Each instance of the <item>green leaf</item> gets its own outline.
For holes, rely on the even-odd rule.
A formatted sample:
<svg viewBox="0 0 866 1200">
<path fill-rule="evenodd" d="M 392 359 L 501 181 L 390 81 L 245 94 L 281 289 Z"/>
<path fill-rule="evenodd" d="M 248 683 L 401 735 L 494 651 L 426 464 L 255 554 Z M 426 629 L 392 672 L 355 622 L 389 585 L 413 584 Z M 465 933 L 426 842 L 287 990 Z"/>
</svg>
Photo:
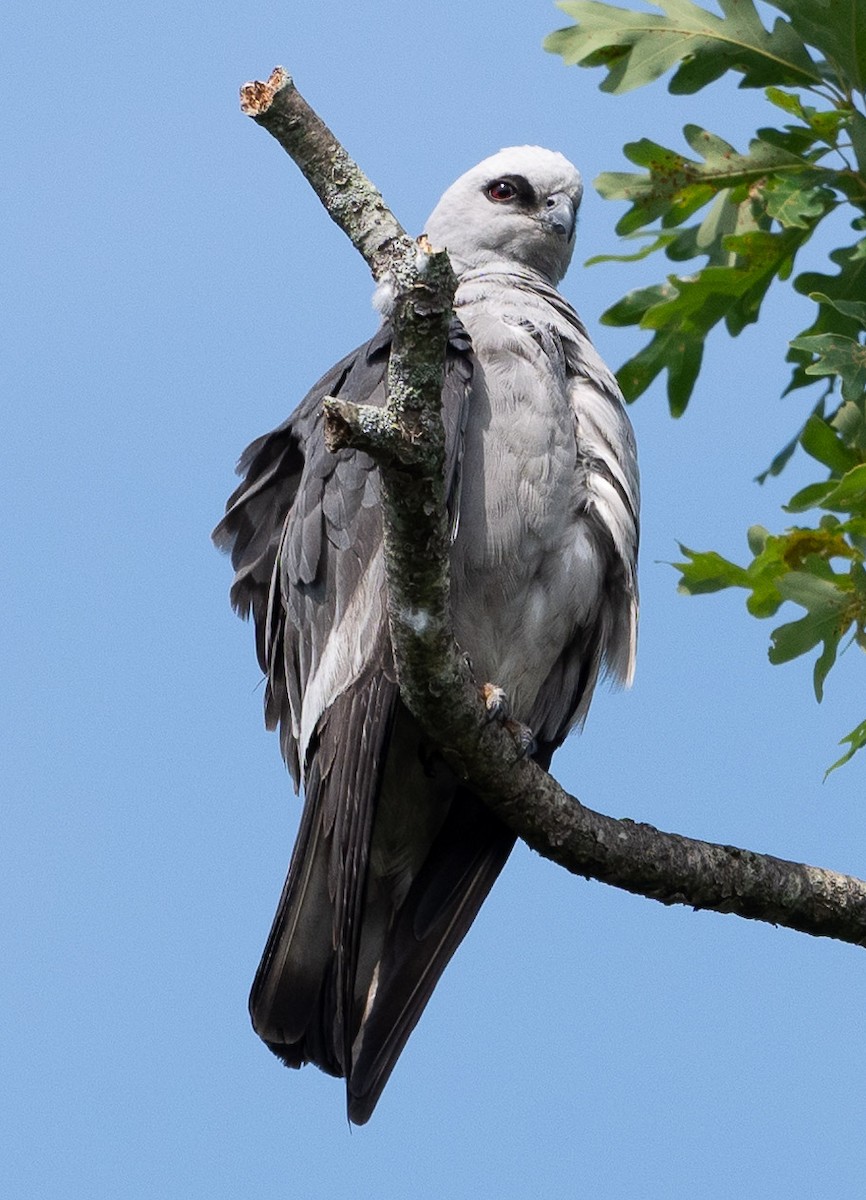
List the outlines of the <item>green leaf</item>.
<svg viewBox="0 0 866 1200">
<path fill-rule="evenodd" d="M 801 434 L 800 441 L 805 451 L 812 457 L 840 476 L 859 463 L 858 457 L 833 427 L 820 417 L 814 414 L 807 421 Z"/>
<path fill-rule="evenodd" d="M 765 527 L 758 525 L 752 525 L 747 532 L 747 539 L 749 548 L 753 555 L 758 556 L 765 550 L 769 536 L 769 532 Z"/>
<path fill-rule="evenodd" d="M 676 327 L 671 327 L 657 332 L 650 343 L 624 364 L 616 374 L 625 399 L 629 404 L 645 391 L 662 370 L 668 370 L 667 394 L 671 416 L 680 417 L 685 410 L 700 368 L 703 350 L 703 336 L 696 336 Z"/>
<path fill-rule="evenodd" d="M 860 515 L 866 515 L 866 464 L 861 464 L 848 471 L 832 490 L 821 502 L 821 507 L 834 511 L 851 512 Z"/>
<path fill-rule="evenodd" d="M 842 381 L 841 387 L 843 399 L 853 401 L 860 399 L 866 390 L 866 346 L 850 338 L 832 333 L 826 333 L 813 336 L 802 336 L 792 340 L 790 344 L 793 349 L 804 350 L 817 356 L 816 360 L 803 368 L 808 376 L 838 375 Z"/>
<path fill-rule="evenodd" d="M 824 639 L 825 634 L 835 632 L 835 616 L 825 613 L 819 615 L 809 614 L 795 621 L 783 624 L 771 632 L 771 645 L 768 655 L 771 663 L 778 665 L 791 660 L 808 652 Z"/>
<path fill-rule="evenodd" d="M 674 564 L 682 573 L 679 589 L 694 594 L 717 591 L 729 587 L 741 587 L 750 591 L 746 606 L 754 616 L 765 617 L 775 613 L 785 598 L 794 600 L 808 607 L 836 596 L 850 596 L 854 586 L 852 574 L 835 574 L 830 561 L 839 558 L 851 562 L 851 572 L 863 570 L 859 565 L 863 555 L 846 540 L 846 534 L 852 535 L 852 521 L 842 523 L 835 517 L 827 516 L 822 518 L 819 528 L 793 528 L 780 535 L 772 535 L 760 525 L 749 529 L 749 545 L 754 557 L 748 567 L 743 568 L 711 551 L 698 552 L 681 545 L 681 551 L 692 561 Z M 863 576 L 863 604 L 866 609 L 866 572 Z M 862 523 L 866 533 L 866 518 Z"/>
<path fill-rule="evenodd" d="M 748 324 L 758 320 L 761 303 L 774 278 L 785 279 L 790 275 L 796 253 L 812 234 L 808 228 L 790 228 L 779 233 L 771 233 L 761 230 L 724 239 L 726 246 L 736 254 L 733 269 L 741 286 L 733 292 L 733 302 L 725 309 L 725 321 L 729 332 L 735 336 Z"/>
<path fill-rule="evenodd" d="M 848 604 L 848 597 L 840 592 L 838 577 L 834 576 L 824 561 L 812 559 L 812 571 L 789 571 L 778 582 L 779 591 L 785 599 L 791 600 L 812 612 L 823 614 L 833 613 L 835 618 Z"/>
<path fill-rule="evenodd" d="M 584 266 L 591 266 L 606 262 L 633 262 L 641 260 L 660 249 L 664 249 L 679 236 L 675 233 L 660 233 L 655 236 L 646 232 L 640 231 L 634 234 L 626 235 L 627 238 L 635 239 L 639 238 L 650 239 L 647 243 L 638 250 L 630 254 L 617 255 L 611 254 L 602 254 L 593 256 L 585 261 Z"/>
<path fill-rule="evenodd" d="M 781 129 L 774 127 L 762 127 L 757 132 L 758 139 L 801 158 L 806 162 L 815 165 L 827 154 L 827 148 L 824 144 L 824 139 L 817 136 L 810 127 L 803 125 L 792 125 L 788 124 Z M 818 166 L 819 171 L 826 172 L 827 168 Z"/>
<path fill-rule="evenodd" d="M 766 98 L 778 108 L 805 121 L 805 110 L 801 100 L 798 95 L 783 91 L 776 87 L 766 87 Z"/>
<path fill-rule="evenodd" d="M 866 239 L 853 245 L 835 250 L 828 256 L 840 268 L 836 276 L 813 272 L 805 272 L 796 277 L 793 284 L 795 290 L 804 295 L 819 294 L 826 298 L 818 302 L 818 312 L 812 324 L 801 332 L 800 337 L 816 336 L 823 333 L 834 333 L 853 338 L 858 336 L 860 329 L 859 321 L 839 310 L 838 303 L 859 302 L 866 293 Z M 806 368 L 814 361 L 811 352 L 791 346 L 786 359 L 796 365 L 785 394 L 814 382 L 815 377 L 806 373 Z"/>
<path fill-rule="evenodd" d="M 733 586 L 749 587 L 748 572 L 715 552 L 696 552 L 680 543 L 679 550 L 691 561 L 672 564 L 682 573 L 677 590 L 692 595 L 712 593 Z"/>
<path fill-rule="evenodd" d="M 852 549 L 844 537 L 849 522 L 841 523 L 835 516 L 823 516 L 817 528 L 793 527 L 769 540 L 775 545 L 778 563 L 784 564 L 784 575 L 805 565 L 815 574 L 831 579 L 838 588 L 839 577 L 834 575 L 829 565 L 831 559 L 854 559 L 859 557 L 858 552 Z"/>
<path fill-rule="evenodd" d="M 809 297 L 818 303 L 828 304 L 838 312 L 857 321 L 862 328 L 866 329 L 866 302 L 834 299 L 820 292 L 812 292 Z"/>
<path fill-rule="evenodd" d="M 766 96 L 771 103 L 797 118 L 815 134 L 817 138 L 830 146 L 836 146 L 840 129 L 851 120 L 851 111 L 846 107 L 827 109 L 818 109 L 804 104 L 799 96 L 773 87 L 767 87 Z M 789 131 L 795 127 L 788 126 Z"/>
<path fill-rule="evenodd" d="M 849 750 L 828 768 L 824 776 L 825 782 L 828 775 L 834 770 L 850 761 L 854 754 L 866 745 L 866 719 L 840 741 L 840 746 L 849 743 Z"/>
<path fill-rule="evenodd" d="M 577 22 L 549 36 L 543 44 L 548 51 L 561 54 L 568 65 L 603 66 L 609 71 L 600 88 L 605 91 L 620 93 L 648 83 L 677 67 L 668 89 L 676 94 L 693 93 L 730 70 L 743 74 L 741 86 L 794 85 L 805 86 L 822 82 L 818 68 L 791 24 L 778 19 L 771 32 L 762 25 L 752 0 L 718 0 L 724 17 L 714 15 L 689 0 L 660 0 L 653 6 L 663 10 L 664 16 L 631 11 L 593 0 L 560 0 L 559 6 Z"/>
<path fill-rule="evenodd" d="M 834 582 L 806 572 L 791 572 L 778 580 L 777 586 L 785 599 L 793 600 L 808 610 L 805 616 L 796 621 L 781 625 L 771 633 L 770 661 L 775 664 L 783 663 L 808 652 L 819 643 L 823 643 L 823 649 L 813 668 L 813 682 L 816 698 L 820 702 L 823 697 L 823 686 L 829 671 L 835 662 L 839 643 L 850 622 L 845 614 L 850 605 L 849 596 Z"/>
<path fill-rule="evenodd" d="M 605 312 L 601 319 L 606 324 L 619 327 L 640 323 L 647 311 L 656 305 L 676 295 L 676 289 L 667 283 L 633 290 Z"/>
<path fill-rule="evenodd" d="M 727 237 L 753 232 L 760 228 L 769 228 L 769 222 L 754 211 L 754 206 L 749 199 L 745 202 L 735 199 L 736 191 L 731 188 L 724 188 L 717 194 L 699 226 L 683 229 L 676 240 L 666 248 L 667 257 L 675 261 L 683 261 L 704 255 L 707 260 L 706 265 L 735 266 L 737 261 L 736 253 L 727 245 Z"/>
<path fill-rule="evenodd" d="M 836 485 L 834 479 L 822 482 L 811 484 L 798 491 L 783 507 L 787 512 L 796 513 L 802 512 L 819 506 L 828 494 L 833 491 Z"/>
<path fill-rule="evenodd" d="M 813 686 L 816 698 L 819 703 L 823 700 L 823 690 L 827 675 L 835 663 L 838 651 L 838 646 L 842 635 L 835 626 L 832 631 L 825 635 L 822 651 L 815 663 L 813 670 Z"/>
<path fill-rule="evenodd" d="M 839 432 L 845 443 L 862 457 L 866 455 L 866 413 L 864 413 L 864 405 L 853 402 L 844 402 L 833 417 L 832 424 Z"/>
<path fill-rule="evenodd" d="M 861 178 L 866 176 L 866 117 L 856 111 L 850 118 L 849 129 L 852 144 Z"/>
<path fill-rule="evenodd" d="M 749 531 L 749 543 L 755 558 L 748 568 L 742 568 L 712 551 L 698 553 L 681 544 L 680 550 L 691 561 L 673 564 L 681 573 L 678 590 L 694 595 L 713 592 L 731 587 L 741 587 L 751 591 L 746 604 L 754 616 L 771 616 L 783 602 L 774 580 L 789 570 L 783 556 L 783 539 L 771 537 L 764 528 L 756 526 Z"/>
<path fill-rule="evenodd" d="M 617 228 L 622 235 L 631 237 L 659 218 L 663 228 L 641 256 L 660 248 L 674 262 L 705 255 L 709 262 L 688 277 L 672 276 L 652 296 L 647 288 L 631 294 L 603 316 L 605 323 L 632 324 L 639 315 L 641 327 L 678 335 L 659 337 L 621 368 L 620 379 L 629 400 L 633 400 L 667 367 L 670 410 L 678 416 L 688 403 L 702 356 L 700 345 L 714 325 L 723 319 L 732 336 L 757 319 L 765 295 L 774 278 L 786 279 L 792 270 L 795 254 L 810 236 L 817 222 L 840 202 L 830 185 L 838 173 L 815 166 L 810 149 L 815 139 L 805 126 L 798 131 L 804 138 L 793 151 L 792 132 L 764 129 L 743 156 L 722 137 L 692 124 L 683 129 L 688 145 L 702 156 L 702 162 L 646 139 L 625 146 L 627 156 L 648 173 L 605 173 L 595 183 L 604 197 L 631 201 Z M 671 238 L 668 232 L 712 200 L 704 219 Z M 789 356 L 800 355 L 802 383 L 810 382 L 804 370 L 812 358 L 791 347 Z M 668 347 L 674 354 L 669 364 L 662 360 Z M 769 229 L 774 220 L 783 227 L 779 233 Z"/>
<path fill-rule="evenodd" d="M 844 538 L 827 539 L 812 529 L 793 528 L 780 535 L 769 535 L 762 550 L 748 567 L 748 571 L 753 592 L 747 603 L 748 611 L 759 618 L 774 615 L 785 599 L 794 598 L 785 592 L 784 581 L 789 581 L 800 569 L 807 567 L 814 572 L 826 571 L 833 577 L 829 564 L 822 556 L 828 540 L 844 544 Z"/>
<path fill-rule="evenodd" d="M 749 545 L 755 558 L 745 569 L 712 551 L 698 552 L 679 546 L 687 561 L 674 564 L 680 571 L 679 590 L 692 594 L 708 593 L 739 586 L 751 592 L 747 599 L 748 612 L 757 617 L 772 616 L 786 599 L 807 609 L 805 616 L 777 627 L 771 634 L 770 661 L 777 665 L 804 654 L 821 644 L 822 648 L 813 668 L 813 681 L 816 698 L 821 701 L 826 677 L 836 661 L 840 640 L 853 623 L 857 640 L 866 650 L 866 572 L 862 564 L 863 554 L 846 540 L 845 534 L 853 535 L 850 522 L 843 523 L 828 515 L 817 529 L 793 528 L 778 536 L 772 535 L 758 525 L 749 529 Z M 830 560 L 840 558 L 849 562 L 849 573 L 836 573 Z M 866 532 L 866 518 L 861 521 Z"/>
<path fill-rule="evenodd" d="M 799 293 L 809 296 L 817 292 L 827 299 L 820 303 L 836 308 L 834 301 L 858 301 L 866 292 L 866 240 L 862 240 L 850 246 L 837 249 L 831 252 L 829 258 L 840 267 L 838 274 L 832 276 L 815 272 L 805 272 L 794 279 L 794 287 Z M 850 322 L 846 328 L 839 328 L 839 332 L 849 332 L 854 323 Z"/>
<path fill-rule="evenodd" d="M 787 15 L 803 40 L 822 54 L 836 83 L 845 91 L 849 89 L 862 92 L 866 89 L 866 2 L 862 0 L 768 0 L 778 9 Z"/>
<path fill-rule="evenodd" d="M 795 435 L 774 457 L 767 468 L 754 478 L 756 483 L 764 484 L 768 478 L 778 476 L 783 470 L 795 452 L 799 444 L 799 435 Z"/>
<path fill-rule="evenodd" d="M 733 334 L 758 317 L 761 302 L 774 277 L 788 270 L 795 251 L 808 236 L 809 230 L 788 229 L 778 235 L 761 231 L 725 238 L 725 243 L 735 255 L 735 267 L 708 266 L 689 278 L 670 276 L 667 285 L 635 290 L 601 316 L 604 324 L 623 325 L 639 323 L 641 328 L 657 330 L 655 338 L 617 372 L 625 396 L 630 402 L 643 392 L 662 370 L 668 370 L 668 394 L 672 415 L 681 415 L 689 400 L 698 373 L 706 334 L 723 318 Z"/>
<path fill-rule="evenodd" d="M 752 139 L 747 154 L 740 154 L 729 143 L 697 125 L 686 125 L 683 132 L 688 145 L 703 157 L 702 163 L 645 138 L 625 145 L 624 152 L 629 161 L 648 169 L 648 174 L 605 172 L 594 181 L 594 186 L 604 198 L 631 201 L 632 207 L 617 223 L 617 232 L 623 235 L 635 232 L 659 218 L 666 229 L 680 224 L 721 191 L 740 185 L 757 183 L 786 173 L 807 174 L 808 183 L 814 185 L 815 167 L 800 154 L 760 138 Z"/>
<path fill-rule="evenodd" d="M 786 176 L 773 178 L 765 185 L 766 213 L 785 227 L 807 227 L 828 212 L 836 203 L 834 193 L 822 184 L 804 185 L 802 177 L 798 178 Z"/>
</svg>

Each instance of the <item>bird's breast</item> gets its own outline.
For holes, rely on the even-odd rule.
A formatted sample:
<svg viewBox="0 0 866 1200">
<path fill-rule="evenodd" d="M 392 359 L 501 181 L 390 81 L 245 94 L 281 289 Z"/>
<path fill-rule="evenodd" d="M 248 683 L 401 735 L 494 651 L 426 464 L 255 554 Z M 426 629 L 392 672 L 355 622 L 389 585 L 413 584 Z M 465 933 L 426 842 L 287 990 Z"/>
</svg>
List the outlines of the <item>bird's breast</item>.
<svg viewBox="0 0 866 1200">
<path fill-rule="evenodd" d="M 467 415 L 461 473 L 459 527 L 452 554 L 452 604 L 457 642 L 469 654 L 477 680 L 496 683 L 508 692 L 514 717 L 525 720 L 555 661 L 573 639 L 577 626 L 590 620 L 599 603 L 602 569 L 593 529 L 585 514 L 585 492 L 566 372 L 561 356 L 549 353 L 531 330 L 505 322 L 486 321 L 469 328 L 477 363 Z"/>
</svg>

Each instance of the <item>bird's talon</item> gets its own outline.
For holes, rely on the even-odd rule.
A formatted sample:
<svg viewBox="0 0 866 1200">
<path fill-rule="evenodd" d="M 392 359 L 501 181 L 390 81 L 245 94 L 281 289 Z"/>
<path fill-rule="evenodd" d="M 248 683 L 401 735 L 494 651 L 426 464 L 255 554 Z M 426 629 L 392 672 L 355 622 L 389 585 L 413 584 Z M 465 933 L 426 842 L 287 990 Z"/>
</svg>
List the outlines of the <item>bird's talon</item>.
<svg viewBox="0 0 866 1200">
<path fill-rule="evenodd" d="M 516 744 L 518 751 L 518 759 L 532 757 L 537 748 L 537 743 L 531 728 L 511 718 L 507 718 L 503 723 L 506 730 L 510 733 Z"/>
<path fill-rule="evenodd" d="M 480 692 L 487 714 L 487 724 L 497 719 L 504 721 L 508 720 L 509 704 L 507 693 L 500 686 L 490 683 L 485 683 L 480 687 Z"/>
</svg>

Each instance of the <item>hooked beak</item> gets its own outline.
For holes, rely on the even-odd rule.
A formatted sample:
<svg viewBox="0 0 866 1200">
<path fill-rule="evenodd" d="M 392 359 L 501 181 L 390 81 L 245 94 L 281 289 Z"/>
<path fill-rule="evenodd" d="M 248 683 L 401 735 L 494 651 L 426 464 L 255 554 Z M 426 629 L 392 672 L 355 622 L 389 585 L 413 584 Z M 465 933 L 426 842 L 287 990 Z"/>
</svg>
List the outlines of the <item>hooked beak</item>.
<svg viewBox="0 0 866 1200">
<path fill-rule="evenodd" d="M 576 217 L 575 207 L 570 197 L 560 192 L 547 197 L 546 207 L 539 217 L 540 222 L 551 229 L 555 233 L 570 242 L 574 236 Z"/>
</svg>

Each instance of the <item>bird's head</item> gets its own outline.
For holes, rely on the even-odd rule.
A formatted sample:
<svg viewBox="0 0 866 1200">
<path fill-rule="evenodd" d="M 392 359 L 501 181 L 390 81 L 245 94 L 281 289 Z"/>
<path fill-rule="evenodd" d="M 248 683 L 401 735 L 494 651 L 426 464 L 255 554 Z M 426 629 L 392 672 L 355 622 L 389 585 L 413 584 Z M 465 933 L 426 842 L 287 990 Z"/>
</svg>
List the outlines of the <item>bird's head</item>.
<svg viewBox="0 0 866 1200">
<path fill-rule="evenodd" d="M 465 173 L 444 193 L 424 228 L 433 247 L 447 249 L 457 276 L 469 271 L 500 264 L 532 270 L 555 285 L 564 276 L 574 249 L 576 217 L 583 189 L 580 173 L 562 154 L 535 146 L 505 148 Z"/>
</svg>

